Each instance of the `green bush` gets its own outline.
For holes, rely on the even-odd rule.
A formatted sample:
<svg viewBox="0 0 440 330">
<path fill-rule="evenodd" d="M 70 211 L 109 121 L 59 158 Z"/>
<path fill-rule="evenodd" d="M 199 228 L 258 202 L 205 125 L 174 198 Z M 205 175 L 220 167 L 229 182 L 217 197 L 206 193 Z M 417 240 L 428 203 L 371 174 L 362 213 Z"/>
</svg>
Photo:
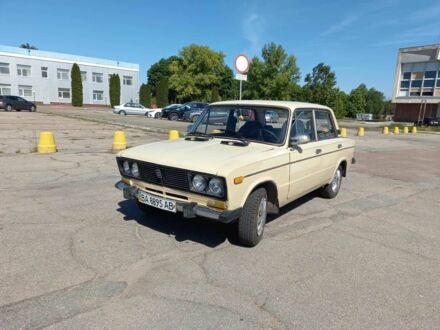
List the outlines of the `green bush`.
<svg viewBox="0 0 440 330">
<path fill-rule="evenodd" d="M 72 96 L 71 101 L 73 106 L 81 107 L 83 104 L 83 89 L 81 75 L 79 66 L 75 63 L 72 65 L 71 74 L 71 86 Z"/>
<path fill-rule="evenodd" d="M 118 74 L 112 74 L 110 75 L 109 84 L 109 93 L 110 103 L 112 107 L 113 107 L 120 104 L 120 96 L 121 90 L 120 79 Z"/>
</svg>

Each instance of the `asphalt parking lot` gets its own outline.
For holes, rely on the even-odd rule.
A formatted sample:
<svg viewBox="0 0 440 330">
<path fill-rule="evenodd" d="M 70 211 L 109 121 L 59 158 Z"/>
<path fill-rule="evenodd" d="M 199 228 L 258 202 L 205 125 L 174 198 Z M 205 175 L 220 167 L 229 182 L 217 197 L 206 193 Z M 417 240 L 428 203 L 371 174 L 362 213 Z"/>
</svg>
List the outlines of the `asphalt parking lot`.
<svg viewBox="0 0 440 330">
<path fill-rule="evenodd" d="M 132 201 L 125 201 L 113 185 L 119 178 L 114 155 L 110 150 L 113 131 L 121 128 L 108 122 L 69 118 L 43 113 L 0 113 L 0 329 L 42 328 L 173 328 L 235 328 L 258 329 L 323 328 L 370 329 L 375 328 L 436 329 L 440 320 L 440 135 L 413 135 L 385 136 L 367 130 L 365 138 L 357 138 L 356 164 L 343 182 L 342 190 L 336 199 L 326 200 L 310 194 L 283 209 L 281 215 L 267 224 L 264 240 L 254 249 L 238 246 L 233 225 L 222 225 L 202 219 L 186 220 L 171 214 L 159 213 L 149 218 L 144 217 Z M 34 154 L 38 132 L 49 129 L 55 133 L 59 152 L 51 155 Z M 124 129 L 130 146 L 167 138 L 164 134 L 132 127 Z"/>
</svg>

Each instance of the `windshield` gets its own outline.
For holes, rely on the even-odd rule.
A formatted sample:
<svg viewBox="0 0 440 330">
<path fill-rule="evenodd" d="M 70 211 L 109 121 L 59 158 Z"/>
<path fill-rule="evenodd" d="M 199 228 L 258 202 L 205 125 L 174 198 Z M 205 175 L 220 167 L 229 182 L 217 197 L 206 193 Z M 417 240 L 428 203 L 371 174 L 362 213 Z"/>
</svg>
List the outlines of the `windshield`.
<svg viewBox="0 0 440 330">
<path fill-rule="evenodd" d="M 255 142 L 273 144 L 284 144 L 286 132 L 287 129 L 288 113 L 287 109 L 250 106 L 213 106 L 207 108 L 202 114 L 194 126 L 190 133 L 207 135 L 220 138 L 229 138 L 244 139 L 250 142 Z"/>
</svg>

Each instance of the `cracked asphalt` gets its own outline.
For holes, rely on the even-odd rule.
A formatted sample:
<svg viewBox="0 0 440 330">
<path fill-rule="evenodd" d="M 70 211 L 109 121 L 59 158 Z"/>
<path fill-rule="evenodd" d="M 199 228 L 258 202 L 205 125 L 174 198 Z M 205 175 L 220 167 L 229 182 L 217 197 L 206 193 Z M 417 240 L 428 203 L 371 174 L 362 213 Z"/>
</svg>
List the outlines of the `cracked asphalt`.
<svg viewBox="0 0 440 330">
<path fill-rule="evenodd" d="M 0 112 L 0 329 L 82 328 L 145 329 L 218 329 L 222 328 L 283 329 L 300 328 L 353 329 L 439 329 L 440 318 L 440 135 L 383 136 L 376 132 L 366 132 L 365 138 L 357 138 L 356 164 L 345 179 L 339 197 L 330 201 L 310 194 L 282 209 L 282 213 L 267 224 L 263 241 L 255 249 L 238 246 L 234 225 L 221 225 L 204 219 L 186 220 L 174 215 L 160 212 L 146 218 L 132 201 L 125 201 L 113 185 L 119 178 L 114 155 L 110 150 L 113 132 L 119 127 L 107 123 L 56 116 L 46 113 Z M 38 133 L 43 130 L 54 131 L 59 152 L 51 155 L 34 154 Z M 166 135 L 128 127 L 125 131 L 130 146 L 165 139 Z"/>
</svg>

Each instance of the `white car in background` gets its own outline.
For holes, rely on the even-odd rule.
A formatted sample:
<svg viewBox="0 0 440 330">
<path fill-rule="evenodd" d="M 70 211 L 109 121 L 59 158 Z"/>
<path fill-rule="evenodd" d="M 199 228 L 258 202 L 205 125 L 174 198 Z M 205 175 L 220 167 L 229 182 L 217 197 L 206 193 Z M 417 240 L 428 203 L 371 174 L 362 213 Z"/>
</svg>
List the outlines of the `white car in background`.
<svg viewBox="0 0 440 330">
<path fill-rule="evenodd" d="M 151 118 L 155 118 L 156 119 L 161 118 L 161 116 L 162 108 L 157 108 L 153 109 L 149 109 L 151 110 L 149 112 L 148 110 L 147 117 Z"/>
<path fill-rule="evenodd" d="M 147 108 L 138 103 L 132 102 L 128 102 L 121 105 L 115 106 L 113 110 L 113 113 L 121 115 L 147 115 L 148 112 L 152 110 L 153 109 Z"/>
</svg>

